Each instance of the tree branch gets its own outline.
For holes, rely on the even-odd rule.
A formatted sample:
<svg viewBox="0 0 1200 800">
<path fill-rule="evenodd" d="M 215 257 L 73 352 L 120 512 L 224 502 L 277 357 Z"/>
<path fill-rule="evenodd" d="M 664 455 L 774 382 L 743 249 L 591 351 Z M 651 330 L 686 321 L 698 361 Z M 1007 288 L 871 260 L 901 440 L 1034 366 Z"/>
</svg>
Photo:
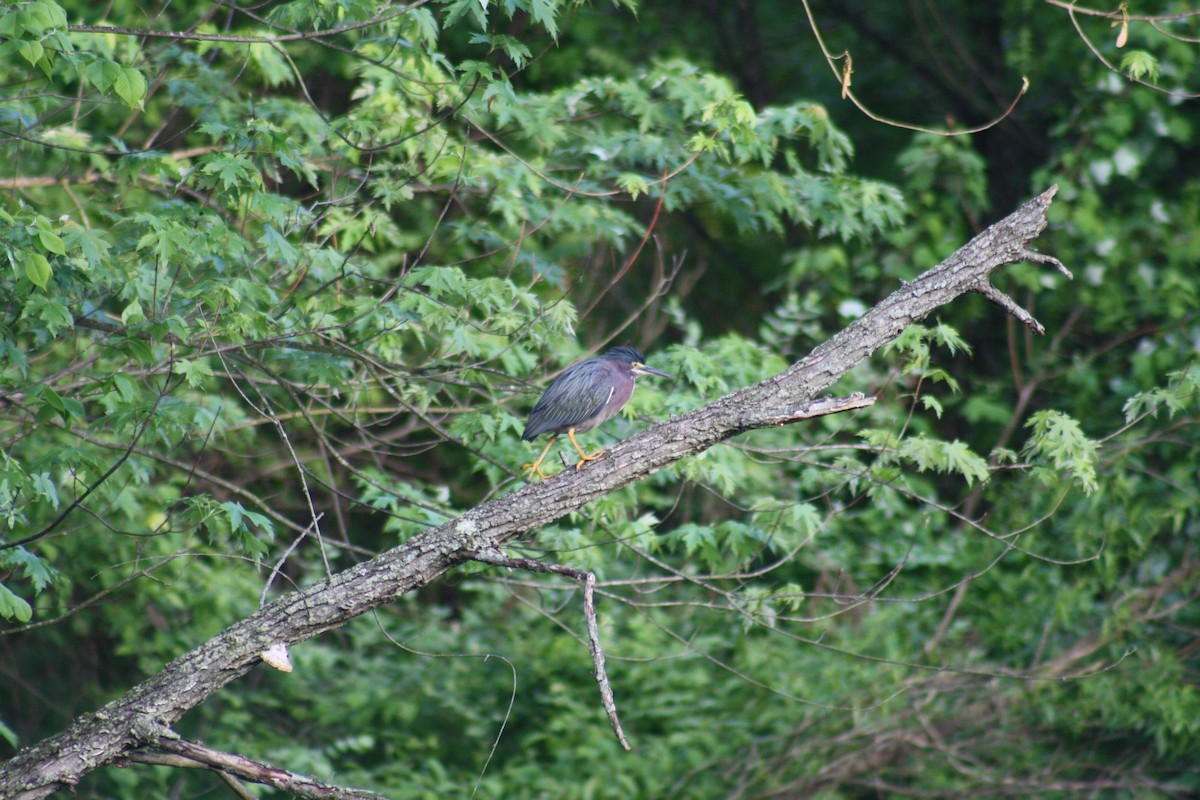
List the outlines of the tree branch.
<svg viewBox="0 0 1200 800">
<path fill-rule="evenodd" d="M 254 797 L 239 786 L 234 777 L 281 789 L 297 797 L 315 800 L 383 800 L 383 796 L 376 793 L 342 788 L 282 769 L 264 764 L 239 755 L 218 751 L 198 743 L 182 739 L 171 733 L 164 733 L 156 737 L 150 749 L 139 748 L 131 751 L 122 759 L 126 762 L 176 767 L 209 769 L 215 772 L 242 796 Z"/>
<path fill-rule="evenodd" d="M 939 265 L 906 284 L 784 372 L 649 429 L 611 448 L 606 457 L 581 471 L 565 470 L 543 483 L 531 484 L 481 506 L 307 589 L 285 595 L 165 666 L 160 672 L 96 712 L 79 717 L 65 732 L 23 750 L 0 768 L 0 797 L 33 800 L 72 786 L 96 767 L 114 764 L 154 740 L 151 732 L 172 726 L 186 712 L 260 662 L 262 653 L 276 643 L 294 644 L 345 624 L 348 620 L 425 585 L 465 561 L 496 550 L 517 537 L 548 524 L 602 496 L 745 431 L 786 423 L 871 353 L 894 339 L 909 325 L 968 291 L 982 292 L 995 302 L 1000 294 L 987 279 L 1001 265 L 1030 260 L 1053 264 L 1066 273 L 1059 262 L 1029 250 L 1027 245 L 1047 227 L 1045 214 L 1056 191 L 1054 186 L 980 234 Z M 1010 299 L 1003 305 L 1036 331 L 1042 327 Z"/>
<path fill-rule="evenodd" d="M 477 552 L 475 560 L 492 565 L 537 572 L 558 574 L 573 578 L 583 586 L 585 622 L 588 635 L 588 647 L 593 659 L 593 674 L 601 693 L 602 703 L 618 741 L 627 752 L 631 749 L 618 716 L 613 692 L 607 674 L 604 654 L 600 644 L 597 618 L 595 613 L 594 596 L 596 580 L 594 573 L 565 565 L 548 564 L 532 559 L 510 557 L 497 550 Z"/>
</svg>

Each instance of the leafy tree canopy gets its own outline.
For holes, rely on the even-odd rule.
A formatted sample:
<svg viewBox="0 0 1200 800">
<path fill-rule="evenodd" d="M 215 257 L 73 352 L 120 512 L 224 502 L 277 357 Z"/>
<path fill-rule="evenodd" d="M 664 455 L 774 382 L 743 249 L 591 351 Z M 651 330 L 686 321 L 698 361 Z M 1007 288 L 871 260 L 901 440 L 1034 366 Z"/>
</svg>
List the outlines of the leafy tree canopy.
<svg viewBox="0 0 1200 800">
<path fill-rule="evenodd" d="M 736 3 L 437 0 L 410 3 L 304 0 L 253 5 L 22 0 L 0 8 L 0 671 L 0 744 L 9 754 L 61 729 L 279 594 L 311 584 L 515 487 L 530 449 L 518 436 L 544 380 L 610 343 L 634 342 L 678 382 L 642 385 L 621 417 L 587 436 L 600 445 L 778 372 L 1032 194 L 1058 183 L 1051 230 L 1037 243 L 1075 271 L 1074 283 L 1031 263 L 997 277 L 1048 329 L 1040 339 L 977 298 L 958 301 L 904 334 L 837 385 L 879 397 L 869 410 L 747 434 L 661 471 L 526 537 L 514 553 L 594 572 L 609 668 L 634 753 L 620 751 L 596 698 L 575 583 L 478 564 L 294 650 L 295 672 L 255 671 L 183 718 L 179 733 L 217 748 L 391 797 L 821 797 L 1005 795 L 1183 797 L 1200 791 L 1198 414 L 1200 175 L 1196 170 L 1198 17 L 1180 2 L 1156 3 L 1150 16 L 1044 3 Z M 139 766 L 95 771 L 78 788 L 82 797 L 194 795 L 224 786 L 209 772 Z"/>
</svg>

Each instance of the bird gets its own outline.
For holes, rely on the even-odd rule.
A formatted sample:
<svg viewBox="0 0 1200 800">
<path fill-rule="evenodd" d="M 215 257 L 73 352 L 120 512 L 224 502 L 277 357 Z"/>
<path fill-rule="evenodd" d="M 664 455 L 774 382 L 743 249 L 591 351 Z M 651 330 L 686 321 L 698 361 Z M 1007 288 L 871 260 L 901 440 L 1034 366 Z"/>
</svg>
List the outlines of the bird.
<svg viewBox="0 0 1200 800">
<path fill-rule="evenodd" d="M 521 438 L 529 442 L 542 434 L 551 433 L 550 439 L 535 462 L 523 465 L 522 469 L 545 480 L 541 465 L 559 434 L 566 433 L 580 456 L 576 469 L 603 456 L 606 450 L 600 450 L 590 455 L 586 454 L 575 438 L 575 434 L 590 431 L 615 416 L 632 396 L 636 378 L 641 375 L 652 375 L 673 379 L 671 374 L 645 365 L 645 355 L 633 346 L 616 346 L 598 356 L 574 364 L 557 377 L 546 389 L 533 408 Z"/>
</svg>

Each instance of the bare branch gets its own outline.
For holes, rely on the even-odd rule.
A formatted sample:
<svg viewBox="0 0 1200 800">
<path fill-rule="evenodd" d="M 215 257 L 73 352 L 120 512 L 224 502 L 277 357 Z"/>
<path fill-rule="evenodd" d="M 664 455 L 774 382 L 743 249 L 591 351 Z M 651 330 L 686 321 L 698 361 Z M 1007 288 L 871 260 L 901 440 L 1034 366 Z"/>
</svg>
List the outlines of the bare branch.
<svg viewBox="0 0 1200 800">
<path fill-rule="evenodd" d="M 128 762 L 186 768 L 212 769 L 238 791 L 236 781 L 229 783 L 232 777 L 281 789 L 297 797 L 318 800 L 383 800 L 384 796 L 376 793 L 339 787 L 282 769 L 264 764 L 239 755 L 215 750 L 198 743 L 163 734 L 155 738 L 152 748 L 139 748 L 131 751 L 123 759 Z M 242 790 L 243 796 L 254 796 Z"/>
<path fill-rule="evenodd" d="M 583 470 L 565 470 L 543 483 L 528 485 L 477 507 L 458 518 L 428 530 L 377 557 L 331 576 L 317 585 L 285 595 L 166 665 L 160 672 L 96 712 L 80 717 L 65 732 L 25 749 L 0 768 L 0 797 L 40 798 L 72 786 L 96 767 L 116 764 L 137 749 L 156 744 L 154 732 L 169 727 L 206 698 L 261 663 L 261 653 L 277 642 L 290 646 L 343 625 L 351 619 L 425 585 L 459 564 L 500 550 L 506 543 L 579 509 L 594 500 L 745 431 L 803 418 L 801 412 L 849 371 L 912 324 L 966 292 L 983 290 L 991 273 L 1003 265 L 1029 260 L 1046 261 L 1029 250 L 1029 243 L 1047 227 L 1046 212 L 1057 189 L 1053 186 L 974 238 L 939 265 L 907 283 L 784 372 L 649 429 L 611 448 L 607 456 Z"/>
<path fill-rule="evenodd" d="M 814 37 L 828 65 L 841 84 L 841 98 L 848 100 L 866 116 L 870 119 L 890 126 L 912 131 L 944 136 L 957 136 L 978 133 L 991 129 L 1010 116 L 1029 88 L 1029 79 L 1023 76 L 1021 86 L 1006 109 L 996 117 L 980 125 L 968 128 L 936 129 L 908 123 L 882 116 L 871 109 L 855 95 L 851 88 L 853 73 L 853 60 L 848 50 L 836 55 L 827 47 L 808 0 L 802 0 L 802 4 Z M 842 65 L 838 67 L 837 61 L 843 61 Z"/>
<path fill-rule="evenodd" d="M 613 692 L 607 674 L 604 654 L 600 644 L 594 601 L 596 578 L 591 572 L 563 565 L 547 564 L 532 559 L 508 557 L 499 550 L 489 550 L 475 554 L 475 560 L 492 565 L 537 572 L 558 574 L 574 578 L 584 586 L 584 608 L 589 650 L 593 659 L 594 677 L 600 689 L 602 702 L 618 741 L 627 752 L 631 749 L 618 716 Z"/>
<path fill-rule="evenodd" d="M 772 426 L 781 426 L 809 419 L 872 406 L 877 400 L 873 397 L 868 397 L 859 391 L 845 397 L 828 397 L 806 403 L 793 408 L 769 410 L 761 417 L 764 423 L 763 427 Z"/>
</svg>

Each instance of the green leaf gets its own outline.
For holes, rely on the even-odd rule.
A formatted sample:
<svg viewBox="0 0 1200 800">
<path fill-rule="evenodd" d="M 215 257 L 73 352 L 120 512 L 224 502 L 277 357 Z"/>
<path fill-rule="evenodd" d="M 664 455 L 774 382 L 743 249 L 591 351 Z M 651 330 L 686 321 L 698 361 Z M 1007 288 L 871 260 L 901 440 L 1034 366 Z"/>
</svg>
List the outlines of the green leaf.
<svg viewBox="0 0 1200 800">
<path fill-rule="evenodd" d="M 121 372 L 115 372 L 112 376 L 112 384 L 125 402 L 130 403 L 137 397 L 138 392 L 136 383 L 128 376 Z"/>
<path fill-rule="evenodd" d="M 243 548 L 255 558 L 260 558 L 267 553 L 267 541 L 274 539 L 274 532 L 271 520 L 261 513 L 250 511 L 237 502 L 227 501 L 219 506 L 225 513 L 229 522 L 231 532 L 238 536 L 238 540 Z M 254 534 L 254 528 L 261 530 L 261 537 Z"/>
<path fill-rule="evenodd" d="M 25 274 L 34 285 L 43 290 L 47 288 L 49 281 L 54 273 L 47 258 L 40 253 L 26 253 L 25 262 Z"/>
<path fill-rule="evenodd" d="M 484 29 L 488 28 L 487 13 L 488 0 L 451 0 L 446 6 L 443 26 L 448 29 L 466 14 L 470 14 L 479 28 Z"/>
<path fill-rule="evenodd" d="M 16 621 L 20 623 L 28 623 L 32 617 L 32 608 L 28 602 L 14 594 L 2 583 L 0 583 L 0 617 Z"/>
<path fill-rule="evenodd" d="M 60 504 L 57 487 L 49 474 L 44 472 L 36 474 L 30 476 L 31 484 L 36 493 L 50 503 L 53 508 L 57 509 Z"/>
<path fill-rule="evenodd" d="M 1146 80 L 1152 83 L 1157 82 L 1159 75 L 1159 62 L 1152 54 L 1139 50 L 1126 52 L 1120 61 L 1120 69 L 1132 79 L 1137 80 Z"/>
<path fill-rule="evenodd" d="M 141 339 L 136 337 L 128 337 L 120 342 L 119 348 L 139 361 L 149 364 L 156 364 L 157 360 L 152 349 L 148 343 Z"/>
<path fill-rule="evenodd" d="M 295 76 L 286 59 L 279 51 L 276 46 L 266 42 L 254 42 L 249 45 L 249 52 L 253 62 L 257 67 L 266 83 L 273 88 L 285 84 L 292 84 L 295 80 Z"/>
<path fill-rule="evenodd" d="M 85 407 L 78 399 L 70 397 L 62 397 L 63 407 L 63 417 L 64 423 L 70 425 L 73 420 L 83 420 L 86 415 Z"/>
<path fill-rule="evenodd" d="M 536 22 L 544 26 L 551 37 L 557 39 L 558 35 L 558 30 L 554 3 L 550 0 L 530 0 L 529 4 L 530 8 L 530 12 Z"/>
<path fill-rule="evenodd" d="M 244 185 L 251 186 L 257 188 L 260 182 L 260 175 L 249 158 L 241 154 L 232 155 L 224 153 L 215 153 L 208 158 L 202 169 L 204 173 L 216 176 L 224 189 L 236 189 Z"/>
<path fill-rule="evenodd" d="M 952 327 L 939 321 L 929 331 L 930 337 L 932 341 L 945 347 L 953 354 L 963 351 L 969 355 L 972 351 L 968 342 Z"/>
<path fill-rule="evenodd" d="M 61 237 L 51 231 L 41 230 L 38 233 L 39 240 L 44 248 L 49 252 L 59 255 L 66 255 L 66 247 Z"/>
<path fill-rule="evenodd" d="M 141 108 L 146 95 L 147 85 L 145 78 L 136 68 L 122 65 L 112 79 L 112 88 L 115 94 L 130 108 Z"/>
<path fill-rule="evenodd" d="M 623 173 L 617 177 L 617 184 L 635 200 L 641 195 L 647 193 L 650 183 L 642 176 L 635 173 Z"/>
<path fill-rule="evenodd" d="M 122 323 L 127 326 L 147 321 L 146 317 L 139 301 L 135 299 L 127 305 L 121 314 Z"/>
<path fill-rule="evenodd" d="M 62 396 L 52 388 L 43 384 L 32 395 L 40 403 L 35 415 L 39 423 L 44 423 L 50 420 L 53 416 L 58 415 L 62 420 L 65 426 L 69 427 L 75 419 L 82 420 L 85 416 L 85 409 L 82 403 L 74 398 Z"/>
<path fill-rule="evenodd" d="M 173 372 L 184 377 L 187 384 L 190 388 L 200 388 L 206 378 L 212 377 L 213 373 L 211 369 L 203 359 L 194 360 L 178 359 L 173 363 Z"/>
<path fill-rule="evenodd" d="M 972 451 L 967 444 L 959 440 L 955 440 L 944 444 L 943 449 L 946 460 L 946 469 L 960 474 L 966 479 L 968 486 L 972 486 L 977 482 L 986 482 L 990 476 L 987 461 Z"/>
<path fill-rule="evenodd" d="M 113 80 L 119 72 L 119 65 L 105 59 L 90 62 L 83 70 L 83 77 L 98 90 L 105 93 L 111 88 Z"/>
<path fill-rule="evenodd" d="M 39 0 L 31 6 L 31 10 L 38 16 L 44 28 L 49 29 L 62 29 L 67 27 L 68 21 L 66 13 L 60 5 L 52 0 Z"/>
<path fill-rule="evenodd" d="M 74 326 L 74 317 L 67 306 L 58 297 L 41 294 L 35 294 L 28 299 L 23 310 L 22 317 L 37 320 L 44 324 L 46 331 L 52 335 L 56 335 Z"/>
<path fill-rule="evenodd" d="M 44 54 L 44 49 L 40 43 L 36 41 L 22 41 L 18 46 L 18 51 L 22 57 L 32 65 L 36 65 L 42 58 Z"/>
<path fill-rule="evenodd" d="M 22 547 L 16 547 L 0 552 L 0 572 L 10 573 L 14 570 L 19 571 L 22 578 L 28 580 L 33 585 L 35 594 L 43 591 L 54 579 L 57 573 L 46 561 Z M 33 476 L 35 485 L 39 479 L 49 480 L 49 476 L 44 473 Z M 50 494 L 55 495 L 56 491 L 52 490 Z"/>
<path fill-rule="evenodd" d="M 1063 412 L 1054 410 L 1036 412 L 1024 426 L 1032 429 L 1032 436 L 1023 449 L 1026 457 L 1048 459 L 1054 469 L 1066 473 L 1080 481 L 1085 493 L 1090 494 L 1097 489 L 1096 465 L 1098 458 L 1096 443 L 1085 436 L 1078 422 Z"/>
</svg>

